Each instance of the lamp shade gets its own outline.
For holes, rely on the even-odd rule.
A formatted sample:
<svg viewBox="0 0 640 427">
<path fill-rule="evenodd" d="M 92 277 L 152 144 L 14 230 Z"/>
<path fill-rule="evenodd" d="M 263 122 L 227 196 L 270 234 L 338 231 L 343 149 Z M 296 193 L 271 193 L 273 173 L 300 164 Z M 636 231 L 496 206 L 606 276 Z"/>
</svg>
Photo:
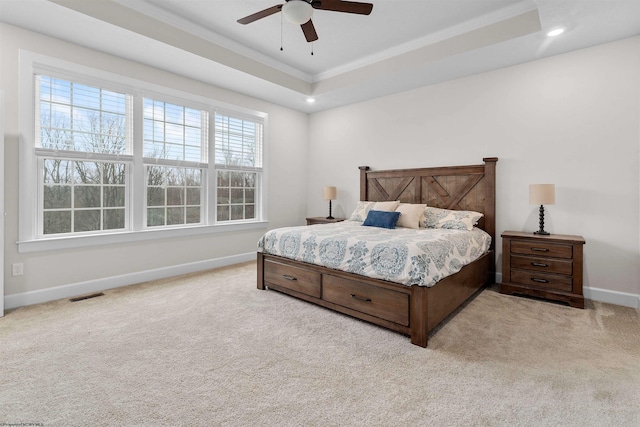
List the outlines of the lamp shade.
<svg viewBox="0 0 640 427">
<path fill-rule="evenodd" d="M 530 204 L 535 205 L 551 205 L 555 204 L 555 184 L 530 184 L 529 189 L 529 194 Z"/>
<path fill-rule="evenodd" d="M 323 195 L 325 200 L 335 200 L 337 197 L 337 191 L 336 187 L 332 186 L 328 186 L 323 188 Z"/>
<path fill-rule="evenodd" d="M 282 13 L 285 19 L 290 22 L 297 25 L 301 25 L 307 23 L 311 18 L 313 13 L 313 9 L 310 3 L 306 1 L 302 0 L 290 0 L 282 5 Z"/>
</svg>

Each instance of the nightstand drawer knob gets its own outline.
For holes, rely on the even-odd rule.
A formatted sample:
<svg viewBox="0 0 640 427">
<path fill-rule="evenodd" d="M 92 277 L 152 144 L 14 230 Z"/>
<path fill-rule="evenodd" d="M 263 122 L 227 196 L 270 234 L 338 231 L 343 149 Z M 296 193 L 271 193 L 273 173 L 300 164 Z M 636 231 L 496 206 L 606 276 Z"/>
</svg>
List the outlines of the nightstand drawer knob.
<svg viewBox="0 0 640 427">
<path fill-rule="evenodd" d="M 282 277 L 287 280 L 292 281 L 297 281 L 297 278 L 293 276 L 287 275 L 283 275 Z"/>
<path fill-rule="evenodd" d="M 549 267 L 549 264 L 535 262 L 531 262 L 532 267 L 533 266 L 540 267 Z"/>
<path fill-rule="evenodd" d="M 547 248 L 542 248 L 530 247 L 531 251 L 543 252 L 547 252 L 550 250 Z"/>
<path fill-rule="evenodd" d="M 531 280 L 538 283 L 549 283 L 549 281 L 545 279 L 541 279 L 533 277 L 532 276 Z"/>
</svg>

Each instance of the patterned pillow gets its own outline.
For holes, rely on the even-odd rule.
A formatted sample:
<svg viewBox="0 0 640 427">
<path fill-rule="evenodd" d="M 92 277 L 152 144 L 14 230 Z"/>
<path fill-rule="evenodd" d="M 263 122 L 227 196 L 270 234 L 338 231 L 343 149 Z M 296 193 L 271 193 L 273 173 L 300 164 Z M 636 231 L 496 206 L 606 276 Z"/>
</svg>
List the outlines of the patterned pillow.
<svg viewBox="0 0 640 427">
<path fill-rule="evenodd" d="M 349 218 L 350 221 L 356 221 L 363 222 L 366 218 L 369 211 L 373 209 L 380 211 L 384 211 L 393 212 L 399 206 L 399 201 L 383 202 L 359 201 L 355 209 Z"/>
<path fill-rule="evenodd" d="M 468 211 L 451 210 L 429 207 L 425 207 L 425 218 L 424 227 L 429 228 L 458 229 L 465 230 L 472 230 L 474 225 L 476 225 L 479 219 L 484 215 L 478 212 Z"/>
<path fill-rule="evenodd" d="M 397 223 L 397 226 L 407 228 L 418 229 L 421 221 L 424 221 L 424 215 L 426 204 L 418 204 L 400 203 L 396 210 L 396 211 L 401 213 L 400 217 Z"/>
<path fill-rule="evenodd" d="M 369 211 L 373 206 L 376 202 L 359 201 L 355 209 L 349 218 L 350 221 L 356 221 L 363 222 L 366 218 Z"/>
</svg>

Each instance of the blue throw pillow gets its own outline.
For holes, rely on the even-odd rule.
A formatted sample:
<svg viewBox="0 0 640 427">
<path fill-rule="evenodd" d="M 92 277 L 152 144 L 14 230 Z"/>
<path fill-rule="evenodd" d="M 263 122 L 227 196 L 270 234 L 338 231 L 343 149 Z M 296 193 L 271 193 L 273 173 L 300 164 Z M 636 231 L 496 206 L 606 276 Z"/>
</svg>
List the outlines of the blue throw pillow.
<svg viewBox="0 0 640 427">
<path fill-rule="evenodd" d="M 362 225 L 365 226 L 371 226 L 390 229 L 394 229 L 400 215 L 400 212 L 390 212 L 384 211 L 370 210 L 368 213 L 366 218 Z"/>
</svg>

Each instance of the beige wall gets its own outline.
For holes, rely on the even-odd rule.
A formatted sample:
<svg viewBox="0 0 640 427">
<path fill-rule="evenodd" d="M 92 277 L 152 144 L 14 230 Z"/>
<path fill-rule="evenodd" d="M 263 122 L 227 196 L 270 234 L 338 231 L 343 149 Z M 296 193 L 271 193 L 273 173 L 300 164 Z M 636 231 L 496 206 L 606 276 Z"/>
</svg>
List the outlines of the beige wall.
<svg viewBox="0 0 640 427">
<path fill-rule="evenodd" d="M 379 169 L 481 163 L 483 157 L 497 156 L 497 230 L 537 230 L 538 207 L 528 205 L 528 184 L 533 183 L 556 183 L 556 205 L 546 207 L 545 229 L 562 234 L 578 234 L 585 237 L 585 286 L 640 295 L 639 165 L 640 135 L 640 36 L 612 43 L 381 98 L 311 115 L 310 123 L 309 178 L 309 215 L 322 214 L 327 210 L 320 192 L 323 185 L 338 186 L 337 215 L 349 215 L 358 199 L 358 165 L 367 165 Z M 502 255 L 498 252 L 497 263 L 500 272 Z"/>
<path fill-rule="evenodd" d="M 142 80 L 247 108 L 268 113 L 268 128 L 266 153 L 268 176 L 268 208 L 269 228 L 295 224 L 303 224 L 306 212 L 306 168 L 303 159 L 307 159 L 308 115 L 166 72 L 0 23 L 0 50 L 2 54 L 0 67 L 0 89 L 5 91 L 5 191 L 6 220 L 5 237 L 5 296 L 114 277 L 236 255 L 255 252 L 257 241 L 265 230 L 261 229 L 241 232 L 209 234 L 186 238 L 175 238 L 52 252 L 42 252 L 23 254 L 17 253 L 18 227 L 18 160 L 19 128 L 18 106 L 20 102 L 31 102 L 18 97 L 18 50 L 23 49 Z M 24 276 L 11 277 L 11 263 L 24 263 Z"/>
</svg>

